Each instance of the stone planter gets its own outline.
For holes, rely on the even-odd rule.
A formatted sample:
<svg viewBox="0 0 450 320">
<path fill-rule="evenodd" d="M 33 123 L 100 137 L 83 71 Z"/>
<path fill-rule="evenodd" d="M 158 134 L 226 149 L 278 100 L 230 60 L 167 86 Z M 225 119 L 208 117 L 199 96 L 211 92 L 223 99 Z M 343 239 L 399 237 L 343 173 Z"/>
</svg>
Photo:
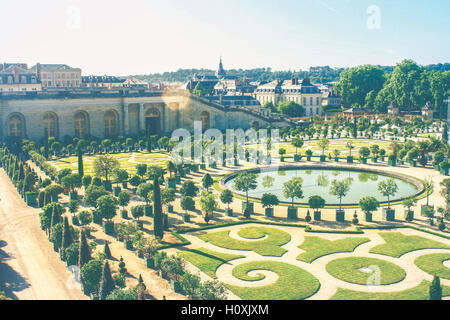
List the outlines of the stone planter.
<svg viewBox="0 0 450 320">
<path fill-rule="evenodd" d="M 299 162 L 301 158 L 301 156 L 297 154 L 294 155 L 294 160 L 295 162 Z"/>
<path fill-rule="evenodd" d="M 388 159 L 388 165 L 392 166 L 396 166 L 397 164 L 397 160 L 395 159 Z"/>
<path fill-rule="evenodd" d="M 166 183 L 166 187 L 169 188 L 176 190 L 176 180 L 174 179 L 168 179 Z"/>
<path fill-rule="evenodd" d="M 407 221 L 413 221 L 414 219 L 414 211 L 410 211 L 406 210 L 404 212 L 404 219 Z"/>
<path fill-rule="evenodd" d="M 311 161 L 311 156 L 307 156 L 307 161 Z"/>
<path fill-rule="evenodd" d="M 234 166 L 239 166 L 239 161 L 236 159 L 234 159 Z"/>
<path fill-rule="evenodd" d="M 94 211 L 92 212 L 93 216 L 93 222 L 96 224 L 101 224 L 102 222 L 102 218 L 100 214 L 96 211 Z"/>
<path fill-rule="evenodd" d="M 353 163 L 353 156 L 348 156 L 347 159 L 347 163 Z"/>
<path fill-rule="evenodd" d="M 116 186 L 115 188 L 114 186 L 114 196 L 118 197 L 120 192 L 121 192 L 121 187 Z"/>
<path fill-rule="evenodd" d="M 360 158 L 360 163 L 363 164 L 367 164 L 367 159 L 365 158 Z"/>
<path fill-rule="evenodd" d="M 339 162 L 339 157 L 335 157 L 334 160 L 335 162 Z"/>
<path fill-rule="evenodd" d="M 206 165 L 203 163 L 201 164 L 200 165 L 200 169 L 205 170 L 206 169 Z"/>
<path fill-rule="evenodd" d="M 181 181 L 181 175 L 176 175 L 175 178 L 176 183 L 180 183 Z"/>
<path fill-rule="evenodd" d="M 174 212 L 173 205 L 167 205 L 167 209 L 168 213 L 173 213 Z"/>
<path fill-rule="evenodd" d="M 121 213 L 122 220 L 123 219 L 128 219 L 128 212 L 126 210 L 122 210 Z"/>
<path fill-rule="evenodd" d="M 233 211 L 233 209 L 229 208 L 231 209 L 226 209 L 226 213 L 228 217 L 233 217 L 234 216 Z"/>
<path fill-rule="evenodd" d="M 364 213 L 366 223 L 367 222 L 373 222 L 373 214 L 371 213 Z"/>
<path fill-rule="evenodd" d="M 108 235 L 112 235 L 114 232 L 114 222 L 110 221 L 106 221 L 104 222 L 103 223 L 103 228 L 104 232 Z"/>
<path fill-rule="evenodd" d="M 386 221 L 395 221 L 395 210 L 387 208 L 383 208 L 382 213 L 382 218 Z"/>
<path fill-rule="evenodd" d="M 122 188 L 125 189 L 127 189 L 127 182 L 123 182 L 122 184 Z"/>
<path fill-rule="evenodd" d="M 144 261 L 146 265 L 147 269 L 148 268 L 154 269 L 155 267 L 154 258 L 152 257 L 144 257 Z"/>
<path fill-rule="evenodd" d="M 215 169 L 216 167 L 217 169 L 217 163 L 216 162 L 212 162 L 214 163 L 210 164 L 210 167 Z"/>
<path fill-rule="evenodd" d="M 246 212 L 245 211 L 248 205 L 249 211 L 250 209 L 250 214 L 253 214 L 254 212 L 254 203 L 248 202 L 250 203 L 244 202 L 242 204 L 242 212 Z"/>
<path fill-rule="evenodd" d="M 144 209 L 144 215 L 147 217 L 153 217 L 153 206 L 145 206 Z"/>
<path fill-rule="evenodd" d="M 109 181 L 104 181 L 103 183 L 105 190 L 110 191 L 108 192 L 112 192 L 112 183 Z"/>
<path fill-rule="evenodd" d="M 124 240 L 123 242 L 126 249 L 129 250 L 133 250 L 133 244 L 131 240 Z"/>
<path fill-rule="evenodd" d="M 298 218 L 298 208 L 294 207 L 288 207 L 287 216 L 288 219 L 297 220 Z"/>
<path fill-rule="evenodd" d="M 274 208 L 265 208 L 265 216 L 268 217 L 273 217 L 274 212 Z"/>
<path fill-rule="evenodd" d="M 373 163 L 377 163 L 378 161 L 378 157 L 372 157 L 372 161 Z"/>
<path fill-rule="evenodd" d="M 339 222 L 344 222 L 345 220 L 345 210 L 336 210 L 336 221 Z"/>
<path fill-rule="evenodd" d="M 315 221 L 319 221 L 323 220 L 321 218 L 321 211 L 315 211 L 314 214 L 314 219 Z"/>
<path fill-rule="evenodd" d="M 189 223 L 190 221 L 190 215 L 188 214 L 183 214 L 183 218 L 184 222 Z"/>
</svg>

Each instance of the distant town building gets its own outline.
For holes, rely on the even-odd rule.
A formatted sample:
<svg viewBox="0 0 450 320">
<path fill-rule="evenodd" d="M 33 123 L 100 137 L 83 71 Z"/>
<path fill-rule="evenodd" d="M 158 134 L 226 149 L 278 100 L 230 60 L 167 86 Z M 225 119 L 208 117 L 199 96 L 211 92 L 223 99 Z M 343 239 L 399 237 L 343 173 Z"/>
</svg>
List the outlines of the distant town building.
<svg viewBox="0 0 450 320">
<path fill-rule="evenodd" d="M 388 115 L 391 116 L 398 116 L 400 113 L 400 109 L 398 105 L 396 100 L 393 100 L 390 105 L 389 105 L 387 109 L 388 111 Z"/>
<path fill-rule="evenodd" d="M 434 112 L 432 108 L 431 107 L 430 102 L 425 103 L 427 104 L 422 109 L 422 116 L 423 120 L 432 120 L 434 116 Z"/>
<path fill-rule="evenodd" d="M 315 85 L 311 84 L 310 79 L 304 79 L 300 81 L 297 77 L 290 80 L 284 80 L 278 79 L 268 83 L 258 86 L 255 91 L 255 98 L 263 105 L 268 102 L 272 102 L 275 106 L 281 101 L 293 101 L 303 106 L 306 116 L 321 115 L 322 113 L 321 107 L 323 98 L 321 90 Z"/>
<path fill-rule="evenodd" d="M 28 70 L 27 64 L 17 63 L 4 63 L 0 65 L 0 91 L 3 92 L 42 91 L 42 86 L 38 76 L 35 72 Z"/>
<path fill-rule="evenodd" d="M 328 106 L 338 108 L 342 107 L 341 106 L 341 98 L 336 91 L 332 88 L 322 93 L 322 105 L 324 106 Z"/>
<path fill-rule="evenodd" d="M 82 80 L 81 75 L 82 72 L 80 68 L 73 68 L 67 65 L 63 64 L 42 64 L 38 63 L 29 70 L 36 73 L 41 82 L 43 88 L 51 87 L 56 88 L 62 88 L 81 87 Z"/>
<path fill-rule="evenodd" d="M 151 89 L 152 87 L 152 85 L 148 82 L 134 77 L 130 77 L 123 81 L 123 86 L 133 88 L 140 88 Z"/>
<path fill-rule="evenodd" d="M 344 111 L 343 112 L 343 117 L 347 119 L 348 120 L 358 119 L 359 118 L 371 115 L 372 113 L 370 110 L 360 107 L 356 108 L 351 108 Z"/>
<path fill-rule="evenodd" d="M 82 87 L 89 87 L 100 88 L 115 89 L 113 88 L 123 87 L 125 82 L 125 79 L 121 79 L 113 76 L 108 76 L 104 75 L 106 76 L 83 76 L 82 79 Z"/>
</svg>

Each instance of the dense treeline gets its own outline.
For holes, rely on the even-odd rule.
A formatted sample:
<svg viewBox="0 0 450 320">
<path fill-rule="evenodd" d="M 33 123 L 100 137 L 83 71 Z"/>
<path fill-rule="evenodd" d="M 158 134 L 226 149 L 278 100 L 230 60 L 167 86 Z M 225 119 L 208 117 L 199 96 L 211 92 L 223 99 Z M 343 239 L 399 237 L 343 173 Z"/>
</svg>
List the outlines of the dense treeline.
<svg viewBox="0 0 450 320">
<path fill-rule="evenodd" d="M 301 71 L 274 71 L 270 68 L 238 69 L 227 70 L 227 74 L 231 76 L 236 76 L 241 78 L 245 77 L 255 81 L 271 81 L 279 78 L 284 79 L 289 79 L 294 76 L 300 78 L 309 78 L 314 82 L 318 82 L 322 83 L 336 81 L 340 79 L 340 74 L 349 68 L 333 68 L 329 66 L 315 66 L 317 67 L 312 67 L 307 71 L 299 70 Z M 174 72 L 157 73 L 146 75 L 138 75 L 135 77 L 151 82 L 184 82 L 190 79 L 195 75 L 214 75 L 216 70 L 204 69 L 180 69 Z M 442 72 L 450 70 L 450 63 L 428 65 L 424 67 L 427 71 L 435 71 Z M 387 73 L 391 73 L 395 67 L 393 66 L 377 66 Z"/>
<path fill-rule="evenodd" d="M 423 108 L 427 102 L 431 102 L 431 107 L 437 112 L 439 117 L 442 118 L 446 116 L 447 105 L 444 101 L 450 94 L 450 72 L 448 69 L 448 64 L 423 67 L 411 60 L 404 60 L 395 67 L 391 73 L 387 72 L 380 67 L 369 65 L 360 66 L 348 69 L 341 73 L 339 80 L 335 86 L 342 98 L 342 104 L 345 106 L 361 106 L 379 112 L 385 112 L 390 103 L 395 100 L 400 108 L 404 110 L 411 110 Z"/>
</svg>

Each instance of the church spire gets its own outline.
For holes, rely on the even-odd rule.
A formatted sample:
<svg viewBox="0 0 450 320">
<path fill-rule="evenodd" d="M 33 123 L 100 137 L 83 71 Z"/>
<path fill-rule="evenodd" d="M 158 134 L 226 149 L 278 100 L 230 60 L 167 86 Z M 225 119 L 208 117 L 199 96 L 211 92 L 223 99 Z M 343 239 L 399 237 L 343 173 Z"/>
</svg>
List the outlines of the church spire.
<svg viewBox="0 0 450 320">
<path fill-rule="evenodd" d="M 223 67 L 222 56 L 220 56 L 219 68 L 218 69 L 216 73 L 216 76 L 219 78 L 223 78 L 226 74 L 226 72 Z"/>
</svg>

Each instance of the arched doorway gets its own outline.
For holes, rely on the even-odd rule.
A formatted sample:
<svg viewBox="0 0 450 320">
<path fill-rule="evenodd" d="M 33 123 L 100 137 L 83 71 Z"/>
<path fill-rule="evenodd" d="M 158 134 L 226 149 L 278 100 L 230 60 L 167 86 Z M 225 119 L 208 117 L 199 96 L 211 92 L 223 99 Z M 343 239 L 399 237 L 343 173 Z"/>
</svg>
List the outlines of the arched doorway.
<svg viewBox="0 0 450 320">
<path fill-rule="evenodd" d="M 148 109 L 145 114 L 145 127 L 147 135 L 160 135 L 161 131 L 161 117 L 159 109 L 155 107 L 151 107 L 153 108 Z"/>
<path fill-rule="evenodd" d="M 25 136 L 24 132 L 25 124 L 24 126 L 23 116 L 22 116 L 18 114 L 12 114 L 8 119 L 7 124 L 8 136 L 22 138 Z"/>
<path fill-rule="evenodd" d="M 106 112 L 104 117 L 105 129 L 105 136 L 108 137 L 112 137 L 117 135 L 118 133 L 118 119 L 117 114 L 113 111 L 111 110 Z"/>
<path fill-rule="evenodd" d="M 210 116 L 209 112 L 205 111 L 201 113 L 202 129 L 204 131 L 208 131 L 206 130 L 210 129 Z"/>
<path fill-rule="evenodd" d="M 58 124 L 57 121 L 57 117 L 54 113 L 50 112 L 46 112 L 43 117 L 43 122 L 44 134 L 48 137 L 52 137 L 57 138 L 57 128 Z"/>
<path fill-rule="evenodd" d="M 259 122 L 258 121 L 254 121 L 252 124 L 252 128 L 255 130 L 259 130 Z"/>
<path fill-rule="evenodd" d="M 75 136 L 79 138 L 85 138 L 88 136 L 89 128 L 88 118 L 87 114 L 83 111 L 80 111 L 75 113 L 74 117 L 75 131 Z"/>
</svg>

